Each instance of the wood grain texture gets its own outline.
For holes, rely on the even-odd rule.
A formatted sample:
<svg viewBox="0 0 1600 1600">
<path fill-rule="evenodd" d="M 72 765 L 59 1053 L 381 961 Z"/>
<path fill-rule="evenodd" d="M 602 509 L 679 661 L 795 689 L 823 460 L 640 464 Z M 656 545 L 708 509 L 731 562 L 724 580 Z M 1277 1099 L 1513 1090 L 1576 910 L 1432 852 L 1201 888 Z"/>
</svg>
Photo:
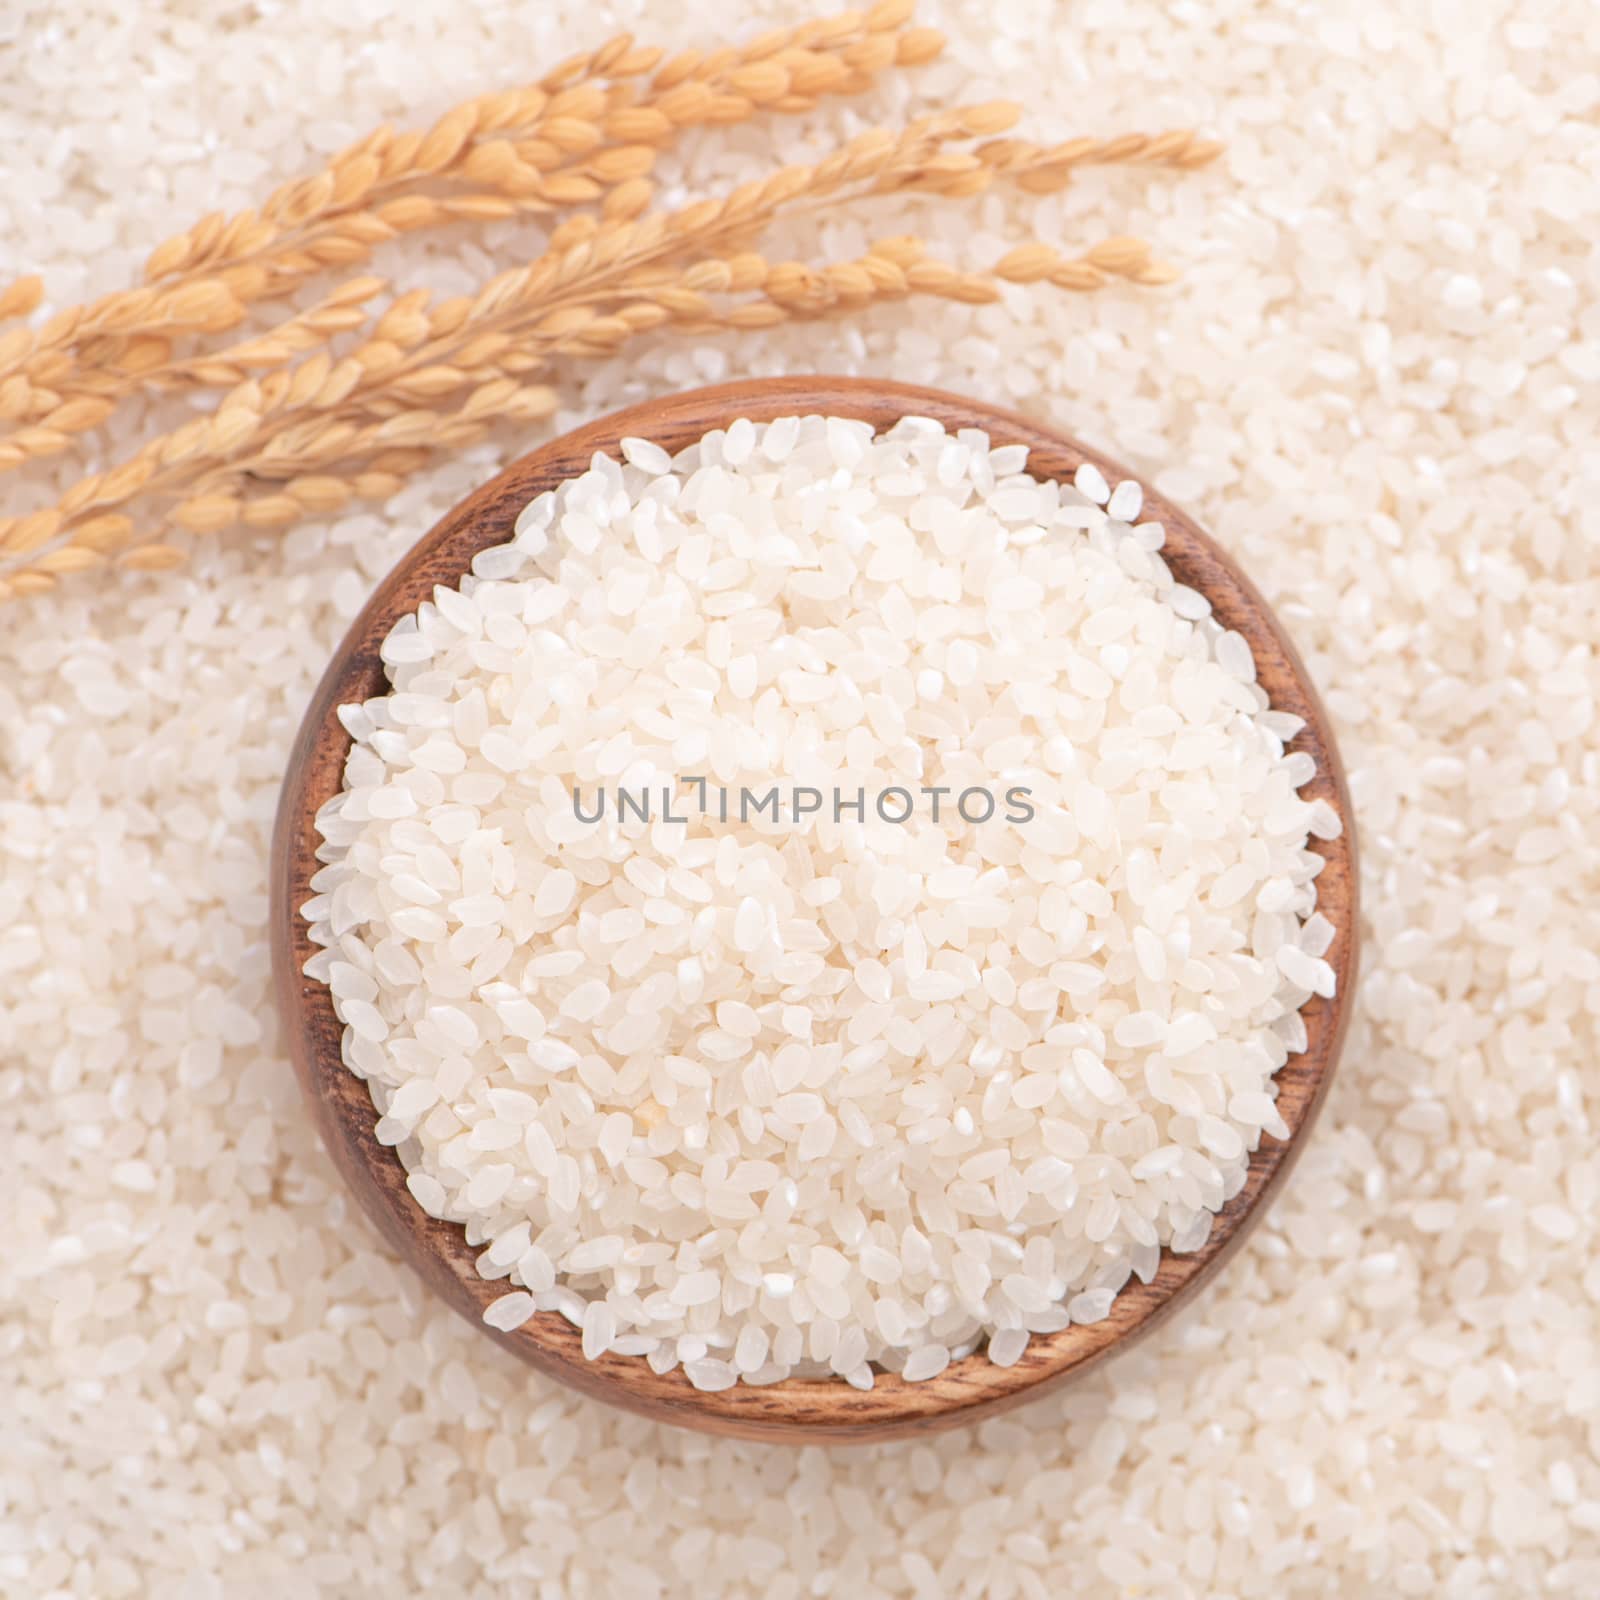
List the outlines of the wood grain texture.
<svg viewBox="0 0 1600 1600">
<path fill-rule="evenodd" d="M 1252 584 L 1191 520 L 1159 495 L 1146 491 L 1144 514 L 1167 528 L 1166 558 L 1178 579 L 1208 596 L 1218 621 L 1248 638 L 1273 706 L 1303 717 L 1307 726 L 1292 746 L 1314 756 L 1318 773 L 1301 794 L 1330 801 L 1345 821 L 1341 839 L 1312 844 L 1326 863 L 1318 881 L 1319 907 L 1337 931 L 1326 957 L 1337 974 L 1337 998 L 1309 1002 L 1303 1012 L 1309 1044 L 1276 1075 L 1288 1140 L 1263 1137 L 1240 1193 L 1219 1213 L 1208 1245 L 1192 1255 L 1166 1253 L 1151 1284 L 1130 1281 L 1103 1322 L 1036 1337 L 1015 1367 L 995 1368 L 980 1351 L 954 1363 L 936 1379 L 912 1385 L 885 1373 L 867 1393 L 830 1378 L 700 1393 L 678 1371 L 656 1376 L 642 1359 L 609 1354 L 591 1363 L 582 1358 L 579 1333 L 559 1315 L 545 1312 L 509 1335 L 486 1328 L 481 1311 L 508 1286 L 479 1278 L 461 1227 L 428 1218 L 411 1198 L 399 1158 L 373 1137 L 375 1114 L 366 1088 L 340 1062 L 340 1029 L 327 988 L 302 976 L 313 949 L 299 913 L 316 868 L 314 814 L 339 788 L 350 743 L 336 709 L 387 691 L 378 647 L 398 616 L 415 609 L 437 582 L 455 586 L 477 552 L 510 539 L 515 518 L 532 497 L 582 470 L 596 450 L 620 459 L 619 440 L 637 434 L 675 450 L 742 415 L 760 421 L 801 412 L 862 418 L 883 429 L 907 413 L 934 417 L 949 427 L 983 426 L 996 444 L 1025 443 L 1034 476 L 1067 479 L 1085 460 L 1097 464 L 1112 483 L 1134 475 L 1075 441 L 1021 417 L 957 396 L 880 381 L 798 377 L 728 384 L 647 402 L 584 427 L 522 458 L 441 520 L 385 579 L 348 633 L 317 689 L 294 747 L 281 797 L 273 847 L 271 929 L 277 996 L 293 1061 L 333 1157 L 362 1206 L 392 1246 L 460 1313 L 533 1367 L 587 1394 L 651 1417 L 721 1434 L 802 1444 L 890 1438 L 962 1424 L 1037 1396 L 1134 1343 L 1188 1303 L 1239 1246 L 1306 1141 L 1335 1067 L 1356 985 L 1357 885 L 1354 830 L 1343 773 L 1323 708 L 1290 641 Z"/>
</svg>

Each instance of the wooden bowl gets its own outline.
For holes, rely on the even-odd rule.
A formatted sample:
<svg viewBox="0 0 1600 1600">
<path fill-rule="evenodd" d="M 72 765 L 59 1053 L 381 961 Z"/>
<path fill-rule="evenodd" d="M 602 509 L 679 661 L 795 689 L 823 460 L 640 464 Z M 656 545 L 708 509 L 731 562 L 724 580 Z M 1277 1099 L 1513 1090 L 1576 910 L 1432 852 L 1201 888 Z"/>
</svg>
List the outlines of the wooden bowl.
<svg viewBox="0 0 1600 1600">
<path fill-rule="evenodd" d="M 335 709 L 386 692 L 378 647 L 398 617 L 415 609 L 437 582 L 454 586 L 479 551 L 509 540 L 517 514 L 535 495 L 582 471 L 596 450 L 618 457 L 623 436 L 644 436 L 674 451 L 743 415 L 758 421 L 799 413 L 826 413 L 867 420 L 883 430 L 907 413 L 988 430 L 995 444 L 1025 443 L 1033 475 L 1066 480 L 1082 462 L 1094 462 L 1112 484 L 1132 474 L 1065 436 L 1013 414 L 955 395 L 873 380 L 798 377 L 732 383 L 646 402 L 581 428 L 517 461 L 440 521 L 384 580 L 343 641 L 313 698 L 291 756 L 277 818 L 272 861 L 272 940 L 277 996 L 293 1061 L 337 1166 L 386 1240 L 457 1310 L 529 1365 L 585 1393 L 650 1417 L 725 1435 L 800 1443 L 886 1439 L 965 1423 L 1041 1394 L 1134 1343 L 1189 1301 L 1240 1245 L 1305 1142 L 1332 1076 L 1354 994 L 1357 938 L 1355 839 L 1344 777 L 1326 716 L 1293 646 L 1255 588 L 1204 532 L 1160 495 L 1146 492 L 1144 515 L 1166 526 L 1165 557 L 1178 579 L 1208 596 L 1218 621 L 1248 638 L 1272 705 L 1306 720 L 1293 746 L 1314 756 L 1317 774 L 1301 794 L 1330 801 L 1345 821 L 1341 838 L 1311 845 L 1327 862 L 1318 880 L 1318 906 L 1337 931 L 1326 957 L 1338 975 L 1335 1000 L 1312 999 L 1302 1010 L 1309 1044 L 1277 1073 L 1278 1105 L 1290 1138 L 1263 1136 L 1242 1189 L 1218 1214 L 1208 1244 L 1190 1255 L 1164 1253 L 1151 1284 L 1130 1280 L 1104 1321 L 1035 1337 L 1017 1365 L 1001 1369 L 974 1352 L 931 1380 L 912 1384 L 883 1372 L 865 1393 L 838 1379 L 792 1379 L 770 1386 L 698 1392 L 678 1370 L 657 1376 L 641 1358 L 608 1353 L 594 1362 L 583 1359 L 579 1332 L 557 1313 L 542 1313 L 509 1334 L 488 1329 L 481 1312 L 507 1285 L 479 1278 L 461 1226 L 430 1219 L 411 1199 L 399 1157 L 374 1138 L 375 1113 L 366 1088 L 340 1061 L 341 1030 L 327 987 L 302 975 L 314 948 L 297 909 L 312 897 L 317 809 L 339 790 L 350 742 Z"/>
</svg>

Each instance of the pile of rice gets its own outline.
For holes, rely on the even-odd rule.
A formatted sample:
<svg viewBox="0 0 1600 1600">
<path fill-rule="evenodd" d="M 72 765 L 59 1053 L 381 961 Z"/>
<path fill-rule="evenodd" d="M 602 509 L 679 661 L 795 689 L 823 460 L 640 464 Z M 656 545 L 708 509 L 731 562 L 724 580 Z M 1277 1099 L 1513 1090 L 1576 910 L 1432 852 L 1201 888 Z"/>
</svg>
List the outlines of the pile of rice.
<svg viewBox="0 0 1600 1600">
<path fill-rule="evenodd" d="M 915 93 L 1020 94 L 1038 136 L 1199 124 L 1230 142 L 1216 174 L 1086 173 L 1060 198 L 996 194 L 974 213 L 898 207 L 829 225 L 829 256 L 901 229 L 988 262 L 1029 231 L 1071 245 L 1123 230 L 1154 238 L 1187 272 L 1172 291 L 887 310 L 862 329 L 823 325 L 689 348 L 662 342 L 574 375 L 561 427 L 669 388 L 777 369 L 871 371 L 1021 405 L 1116 452 L 1222 535 L 1294 633 L 1335 720 L 1363 832 L 1364 973 L 1345 1059 L 1311 1144 L 1269 1217 L 1202 1300 L 1108 1370 L 969 1432 L 866 1449 L 792 1452 L 658 1429 L 547 1385 L 424 1292 L 357 1217 L 311 1126 L 277 1034 L 266 957 L 267 840 L 289 746 L 319 674 L 362 600 L 415 534 L 532 440 L 454 460 L 389 506 L 276 538 L 218 540 L 190 571 L 130 583 L 87 580 L 8 611 L 0 653 L 0 1134 L 8 1185 L 0 1291 L 0 1591 L 33 1597 L 617 1597 L 1256 1596 L 1579 1597 L 1600 1592 L 1594 1059 L 1600 1054 L 1600 779 L 1595 750 L 1600 351 L 1593 241 L 1600 232 L 1600 19 L 1591 7 L 1491 0 L 1476 8 L 1083 0 L 929 0 L 953 46 Z M 490 1 L 169 8 L 18 0 L 0 10 L 0 117 L 7 134 L 0 268 L 43 269 L 63 300 L 137 279 L 147 249 L 207 208 L 234 209 L 384 118 L 412 126 L 476 89 L 527 75 L 621 25 L 666 42 L 705 42 L 707 7 Z M 811 118 L 695 146 L 695 183 L 736 180 L 769 148 L 812 148 Z M 393 249 L 379 267 L 462 293 L 491 267 L 456 234 Z M 829 126 L 895 111 L 898 87 Z M 810 10 L 755 0 L 748 26 Z"/>
<path fill-rule="evenodd" d="M 711 1390 L 822 1370 L 869 1389 L 875 1365 L 927 1380 L 981 1339 L 994 1363 L 1014 1364 L 1033 1334 L 1100 1320 L 1131 1275 L 1150 1282 L 1162 1247 L 1199 1249 L 1265 1130 L 1285 1138 L 1271 1076 L 1306 1038 L 1298 1006 L 1334 988 L 1308 835 L 1338 833 L 1333 808 L 1297 797 L 1315 762 L 1283 748 L 1302 723 L 1268 706 L 1245 639 L 1218 626 L 1204 597 L 1174 581 L 1138 487 L 1082 466 L 1072 487 L 1028 475 L 1026 449 L 910 416 L 879 437 L 868 422 L 810 415 L 714 430 L 675 456 L 640 438 L 525 508 L 514 537 L 397 624 L 382 647 L 389 692 L 339 713 L 354 738 L 341 791 L 322 810 L 308 972 L 331 986 L 346 1065 L 371 1086 L 381 1142 L 399 1146 L 418 1205 L 466 1228 L 483 1276 L 516 1285 L 484 1313 L 501 1330 L 553 1309 L 580 1326 L 588 1358 L 615 1349 Z"/>
</svg>

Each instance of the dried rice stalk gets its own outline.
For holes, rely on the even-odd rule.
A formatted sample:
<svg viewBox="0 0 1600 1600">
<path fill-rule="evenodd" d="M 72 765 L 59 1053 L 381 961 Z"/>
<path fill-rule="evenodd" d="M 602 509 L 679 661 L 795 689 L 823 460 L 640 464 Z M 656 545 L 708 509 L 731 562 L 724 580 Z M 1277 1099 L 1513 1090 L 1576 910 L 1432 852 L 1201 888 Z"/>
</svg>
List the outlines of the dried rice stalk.
<svg viewBox="0 0 1600 1600">
<path fill-rule="evenodd" d="M 1053 193 L 1069 183 L 1076 169 L 1082 166 L 1125 164 L 1168 166 L 1182 170 L 1196 170 L 1212 162 L 1224 148 L 1219 142 L 1204 140 L 1191 130 L 1173 130 L 1155 134 L 1130 134 L 1107 140 L 1077 138 L 1048 147 L 1021 140 L 995 141 L 977 153 L 983 164 L 997 175 L 1007 177 L 1026 193 Z"/>
<path fill-rule="evenodd" d="M 921 295 L 975 305 L 1000 298 L 1000 283 L 1047 281 L 1073 291 L 1090 291 L 1119 276 L 1135 282 L 1169 281 L 1142 241 L 1113 238 L 1072 261 L 1037 243 L 1012 252 L 989 274 L 972 274 L 924 256 L 916 239 L 882 240 L 859 260 L 814 267 L 798 262 L 769 263 L 754 252 L 693 263 L 670 283 L 645 290 L 609 311 L 587 308 L 580 317 L 549 317 L 522 339 L 519 374 L 500 369 L 425 367 L 427 404 L 406 404 L 404 387 L 352 388 L 339 402 L 293 422 L 276 415 L 265 420 L 248 403 L 278 398 L 252 382 L 212 421 L 212 440 L 228 451 L 225 465 L 199 444 L 202 417 L 141 456 L 155 469 L 112 487 L 122 469 L 112 472 L 91 516 L 71 526 L 69 539 L 16 573 L 52 576 L 101 564 L 133 535 L 132 519 L 106 513 L 112 492 L 176 495 L 165 524 L 188 534 L 213 534 L 235 525 L 264 530 L 335 512 L 358 499 L 385 497 L 436 455 L 475 442 L 497 424 L 545 421 L 557 408 L 557 393 L 548 383 L 525 381 L 527 369 L 546 374 L 559 358 L 608 356 L 642 333 L 670 326 L 685 331 L 761 330 L 787 322 L 864 312 L 875 303 Z M 160 541 L 125 549 L 117 564 L 143 571 L 174 563 L 176 547 Z M 333 369 L 309 364 L 303 369 L 325 379 Z M 734 305 L 718 305 L 717 295 L 743 295 Z M 45 526 L 39 522 L 25 536 L 37 539 Z"/>
<path fill-rule="evenodd" d="M 1213 159 L 1218 148 L 1185 131 L 1043 146 L 1004 136 L 1019 113 L 1009 101 L 957 109 L 858 136 L 813 165 L 792 167 L 672 213 L 647 214 L 653 152 L 684 125 L 742 121 L 758 109 L 801 111 L 823 94 L 854 92 L 888 66 L 932 59 L 943 41 L 934 31 L 908 28 L 910 0 L 885 0 L 867 15 L 853 12 L 772 34 L 745 47 L 660 60 L 625 37 L 563 65 L 533 88 L 471 100 L 421 135 L 381 130 L 338 157 L 325 174 L 280 188 L 258 212 L 207 220 L 152 255 L 147 286 L 0 336 L 0 418 L 19 424 L 0 444 L 0 470 L 65 449 L 133 390 L 224 389 L 219 405 L 72 487 L 54 506 L 0 522 L 0 597 L 45 592 L 62 576 L 107 564 L 153 571 L 181 563 L 183 549 L 163 538 L 140 540 L 131 505 L 153 503 L 152 527 L 205 535 L 233 525 L 271 529 L 394 492 L 413 471 L 503 422 L 540 422 L 557 406 L 551 381 L 561 361 L 608 355 L 652 329 L 752 331 L 802 319 L 854 314 L 911 294 L 985 304 L 1013 283 L 1088 293 L 1116 279 L 1153 286 L 1176 276 L 1138 239 L 1112 238 L 1073 258 L 1033 241 L 977 275 L 926 257 L 914 238 L 882 239 L 861 259 L 819 265 L 770 261 L 753 247 L 776 218 L 869 197 L 916 193 L 959 199 L 1003 180 L 1040 194 L 1060 188 L 1086 163 L 1145 162 L 1187 170 Z M 476 294 L 434 303 L 426 290 L 397 294 L 374 313 L 366 305 L 390 289 L 384 278 L 358 275 L 275 326 L 208 353 L 175 354 L 175 339 L 235 329 L 253 304 L 328 268 L 362 260 L 377 242 L 409 227 L 592 204 L 554 228 L 542 257 L 494 277 Z M 0 318 L 24 315 L 40 300 L 38 280 L 23 280 L 0 296 Z"/>
<path fill-rule="evenodd" d="M 51 509 L 0 522 L 0 553 L 26 555 L 69 533 L 81 516 L 115 509 L 157 480 L 168 483 L 174 470 L 209 456 L 230 457 L 268 417 L 281 427 L 337 406 L 359 387 L 415 396 L 457 369 L 532 357 L 540 339 L 566 337 L 600 317 L 592 302 L 597 293 L 646 285 L 639 272 L 721 247 L 729 251 L 794 203 L 822 201 L 852 191 L 880 194 L 922 185 L 938 150 L 952 141 L 990 135 L 1014 123 L 1018 109 L 1007 101 L 922 118 L 900 131 L 880 127 L 862 134 L 814 166 L 788 167 L 725 196 L 637 222 L 603 223 L 529 265 L 497 276 L 476 297 L 447 300 L 428 313 L 412 296 L 391 304 L 364 342 L 336 363 L 325 349 L 260 381 L 248 379 L 225 395 L 214 414 L 193 419 L 110 470 L 87 478 Z"/>
<path fill-rule="evenodd" d="M 743 121 L 763 110 L 802 112 L 826 95 L 859 93 L 889 66 L 919 64 L 936 56 L 944 40 L 932 30 L 905 30 L 912 0 L 884 0 L 869 13 L 850 12 L 767 34 L 739 50 L 685 53 L 661 65 L 659 50 L 637 48 L 628 34 L 563 64 L 532 87 L 482 96 L 458 106 L 423 133 L 398 134 L 384 126 L 336 156 L 323 173 L 279 187 L 260 208 L 227 219 L 216 213 L 158 247 L 146 263 L 147 287 L 113 294 L 54 318 L 36 333 L 0 341 L 0 403 L 11 384 L 8 415 L 31 421 L 0 444 L 0 471 L 65 448 L 71 435 L 104 419 L 102 411 L 69 412 L 18 393 L 13 379 L 23 377 L 36 397 L 72 385 L 76 398 L 117 396 L 141 387 L 150 368 L 165 364 L 174 337 L 224 332 L 242 323 L 252 304 L 284 295 L 325 270 L 358 266 L 380 244 L 401 234 L 463 221 L 484 222 L 599 202 L 612 218 L 638 216 L 651 198 L 645 178 L 660 148 L 690 125 Z M 9 298 L 37 280 L 22 280 L 0 300 L 0 317 Z M 433 192 L 451 182 L 471 185 L 469 193 Z M 648 87 L 635 95 L 630 84 L 655 69 Z"/>
</svg>

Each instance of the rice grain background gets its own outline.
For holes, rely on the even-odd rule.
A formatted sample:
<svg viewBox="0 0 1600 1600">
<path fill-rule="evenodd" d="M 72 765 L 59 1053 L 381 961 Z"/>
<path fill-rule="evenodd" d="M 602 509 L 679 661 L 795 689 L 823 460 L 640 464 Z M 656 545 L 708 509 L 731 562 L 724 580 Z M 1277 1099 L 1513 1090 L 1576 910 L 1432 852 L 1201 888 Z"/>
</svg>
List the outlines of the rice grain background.
<svg viewBox="0 0 1600 1600">
<path fill-rule="evenodd" d="M 1600 1266 L 1593 1264 L 1600 1167 L 1591 1129 L 1600 992 L 1600 664 L 1600 306 L 1600 10 L 1553 0 L 1350 5 L 977 0 L 923 8 L 953 41 L 942 63 L 818 116 L 689 138 L 666 175 L 708 188 L 909 104 L 1009 93 L 1028 102 L 1030 135 L 1198 125 L 1230 142 L 1220 167 L 1191 178 L 1107 171 L 1047 200 L 994 193 L 970 209 L 899 206 L 827 223 L 820 244 L 836 257 L 912 227 L 976 264 L 1030 233 L 1070 245 L 1117 230 L 1142 234 L 1187 270 L 1176 289 L 1068 299 L 1018 289 L 997 307 L 922 306 L 695 348 L 669 341 L 565 375 L 563 427 L 649 394 L 742 372 L 875 371 L 1023 406 L 1121 454 L 1219 533 L 1293 628 L 1339 728 L 1362 832 L 1367 963 L 1345 1063 L 1314 1141 L 1273 1214 L 1202 1304 L 1107 1373 L 1004 1419 L 931 1442 L 827 1453 L 732 1445 L 629 1420 L 543 1384 L 425 1296 L 354 1215 L 299 1103 L 268 999 L 266 841 L 289 743 L 317 674 L 371 585 L 421 530 L 533 437 L 478 448 L 417 482 L 387 508 L 265 539 L 223 538 L 180 574 L 75 583 L 58 599 L 13 604 L 0 637 L 0 1158 L 7 1186 L 0 1268 L 0 1592 L 31 1596 L 682 1596 L 1587 1596 L 1600 1592 Z M 59 305 L 135 278 L 148 247 L 209 209 L 237 209 L 385 118 L 416 126 L 471 92 L 527 79 L 621 26 L 676 46 L 726 24 L 677 0 L 175 5 L 9 0 L 0 17 L 0 277 L 42 269 Z M 406 241 L 377 264 L 458 293 L 538 238 L 510 230 Z M 741 26 L 798 20 L 806 6 L 764 3 Z"/>
</svg>

